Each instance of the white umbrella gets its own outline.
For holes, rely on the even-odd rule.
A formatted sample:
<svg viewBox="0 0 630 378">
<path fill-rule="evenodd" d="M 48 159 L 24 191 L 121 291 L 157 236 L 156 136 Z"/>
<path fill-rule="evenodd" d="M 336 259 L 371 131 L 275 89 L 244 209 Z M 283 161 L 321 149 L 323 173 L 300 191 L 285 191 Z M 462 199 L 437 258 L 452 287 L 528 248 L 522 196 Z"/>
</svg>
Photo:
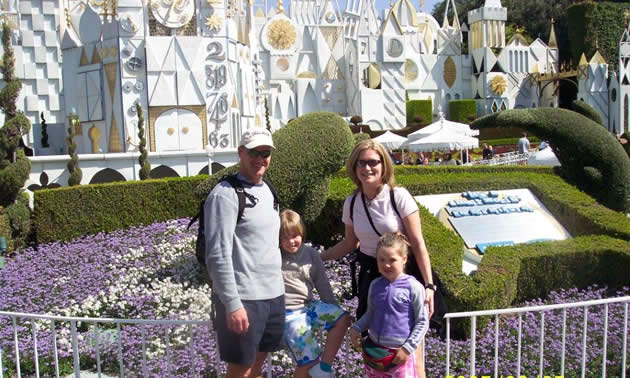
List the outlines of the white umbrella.
<svg viewBox="0 0 630 378">
<path fill-rule="evenodd" d="M 379 136 L 372 139 L 382 144 L 386 148 L 390 150 L 396 149 L 400 147 L 403 143 L 407 141 L 407 138 L 395 134 L 390 131 L 386 131 L 386 132 Z"/>
<path fill-rule="evenodd" d="M 414 140 L 410 140 L 401 146 L 415 152 L 427 152 L 439 150 L 446 151 L 459 150 L 475 148 L 479 147 L 479 140 L 476 138 L 468 136 L 443 128 L 434 133 Z"/>
<path fill-rule="evenodd" d="M 410 141 L 419 139 L 431 134 L 433 134 L 443 129 L 445 129 L 468 136 L 475 136 L 479 135 L 479 130 L 475 130 L 471 129 L 469 125 L 462 123 L 455 122 L 451 121 L 445 119 L 443 112 L 439 111 L 439 120 L 427 126 L 408 135 L 408 138 Z"/>
</svg>

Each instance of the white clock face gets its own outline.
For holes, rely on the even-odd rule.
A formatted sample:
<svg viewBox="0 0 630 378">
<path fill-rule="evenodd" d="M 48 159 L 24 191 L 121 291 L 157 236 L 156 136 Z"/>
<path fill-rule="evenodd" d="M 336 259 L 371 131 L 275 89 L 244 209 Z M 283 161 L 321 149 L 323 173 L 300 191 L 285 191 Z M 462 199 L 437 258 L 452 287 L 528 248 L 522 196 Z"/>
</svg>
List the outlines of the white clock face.
<svg viewBox="0 0 630 378">
<path fill-rule="evenodd" d="M 178 28 L 187 24 L 195 13 L 195 7 L 194 0 L 151 0 L 151 8 L 153 16 L 163 25 L 170 28 Z"/>
</svg>

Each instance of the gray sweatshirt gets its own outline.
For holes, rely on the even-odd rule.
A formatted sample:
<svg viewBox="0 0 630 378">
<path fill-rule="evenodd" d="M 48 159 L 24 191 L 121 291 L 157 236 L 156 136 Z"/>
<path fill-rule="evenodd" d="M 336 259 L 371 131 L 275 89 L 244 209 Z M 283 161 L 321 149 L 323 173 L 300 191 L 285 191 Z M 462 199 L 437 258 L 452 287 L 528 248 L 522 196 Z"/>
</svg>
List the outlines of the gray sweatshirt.
<svg viewBox="0 0 630 378">
<path fill-rule="evenodd" d="M 293 310 L 302 308 L 312 300 L 313 294 L 313 288 L 316 288 L 321 300 L 327 303 L 338 304 L 331 287 L 328 279 L 325 273 L 325 268 L 318 252 L 310 246 L 302 245 L 295 254 L 282 251 L 282 272 L 284 280 L 285 290 L 285 305 L 288 310 Z"/>
<path fill-rule="evenodd" d="M 258 199 L 257 204 L 251 208 L 251 199 L 246 199 L 246 206 L 241 220 L 237 225 L 238 205 L 238 198 L 234 189 L 229 183 L 224 181 L 215 186 L 209 195 L 204 205 L 206 246 L 206 265 L 212 281 L 213 290 L 229 313 L 243 307 L 241 300 L 261 300 L 275 298 L 284 294 L 279 246 L 279 236 L 280 222 L 278 213 L 273 206 L 274 200 L 273 195 L 265 183 L 250 185 L 240 173 L 239 178 L 243 183 L 245 191 Z"/>
</svg>

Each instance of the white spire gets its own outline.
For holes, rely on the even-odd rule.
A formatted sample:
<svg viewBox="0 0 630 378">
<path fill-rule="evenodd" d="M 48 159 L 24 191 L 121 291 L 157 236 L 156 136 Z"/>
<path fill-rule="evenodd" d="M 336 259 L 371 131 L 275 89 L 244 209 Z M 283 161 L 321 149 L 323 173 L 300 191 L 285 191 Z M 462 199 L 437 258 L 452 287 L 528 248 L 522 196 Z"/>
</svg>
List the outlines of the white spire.
<svg viewBox="0 0 630 378">
<path fill-rule="evenodd" d="M 486 8 L 490 7 L 495 8 L 502 8 L 501 1 L 499 0 L 485 0 L 484 7 Z"/>
</svg>

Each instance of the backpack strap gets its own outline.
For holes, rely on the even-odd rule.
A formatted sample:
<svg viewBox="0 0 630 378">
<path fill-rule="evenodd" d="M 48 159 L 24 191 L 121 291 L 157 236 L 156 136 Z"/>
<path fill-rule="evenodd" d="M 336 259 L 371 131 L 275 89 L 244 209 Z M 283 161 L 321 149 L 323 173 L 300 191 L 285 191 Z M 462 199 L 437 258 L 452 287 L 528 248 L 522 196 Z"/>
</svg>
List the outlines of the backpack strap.
<svg viewBox="0 0 630 378">
<path fill-rule="evenodd" d="M 354 208 L 354 206 L 356 199 L 356 197 L 358 192 L 355 192 L 351 200 L 350 207 L 350 219 L 353 223 Z"/>
<path fill-rule="evenodd" d="M 277 211 L 279 211 L 279 198 L 278 194 L 276 190 L 270 182 L 265 178 L 263 178 L 263 182 L 267 185 L 271 192 L 273 196 L 274 200 L 274 209 Z"/>
<path fill-rule="evenodd" d="M 238 199 L 238 206 L 237 225 L 241 221 L 245 207 L 246 203 L 245 194 L 244 188 L 242 182 L 238 179 L 236 174 L 223 177 L 222 181 L 227 181 L 234 189 L 237 195 Z"/>
</svg>

